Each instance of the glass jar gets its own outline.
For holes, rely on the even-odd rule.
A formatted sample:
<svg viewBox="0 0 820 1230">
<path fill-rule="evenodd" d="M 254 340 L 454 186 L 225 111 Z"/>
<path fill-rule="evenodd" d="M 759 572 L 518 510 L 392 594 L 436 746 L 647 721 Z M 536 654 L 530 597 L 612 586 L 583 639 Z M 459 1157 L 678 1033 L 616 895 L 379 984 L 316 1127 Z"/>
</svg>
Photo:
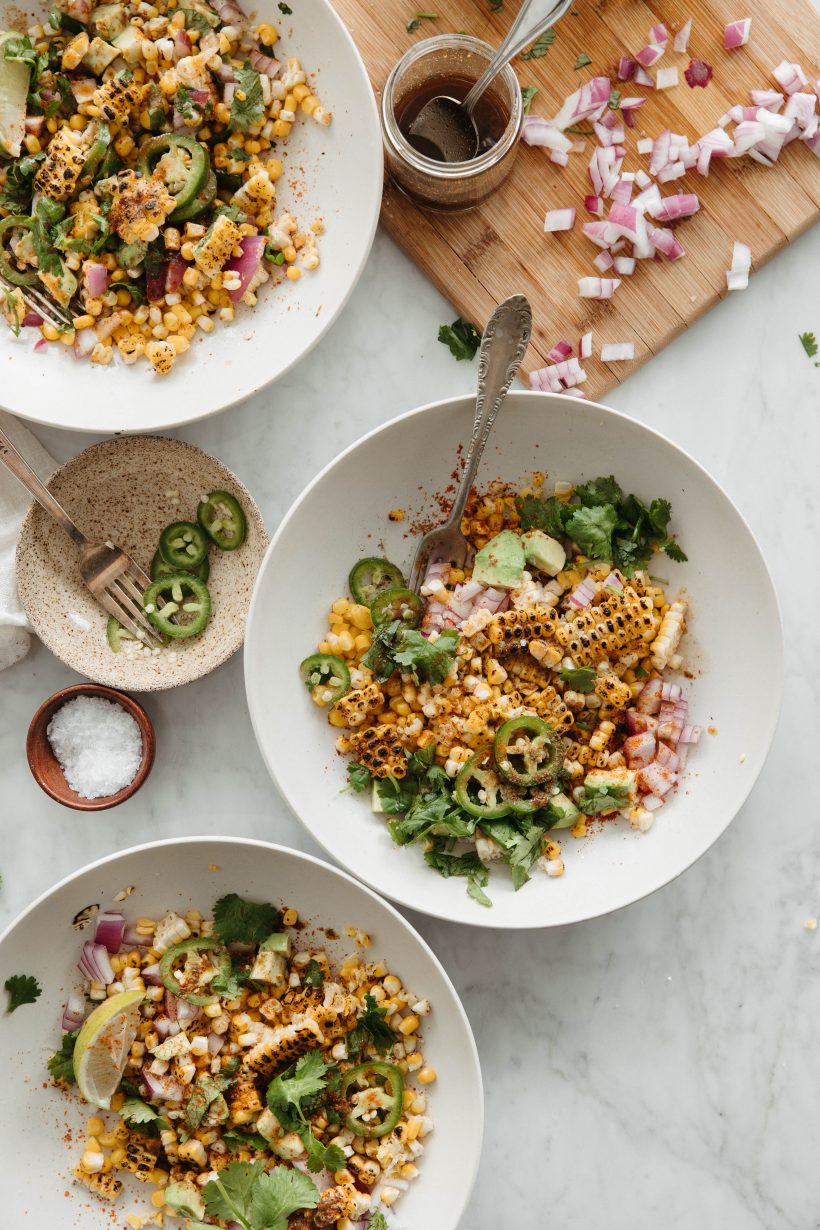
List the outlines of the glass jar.
<svg viewBox="0 0 820 1230">
<path fill-rule="evenodd" d="M 381 123 L 388 172 L 401 190 L 419 205 L 435 211 L 450 212 L 475 208 L 501 185 L 511 170 L 517 151 L 523 120 L 523 103 L 517 76 L 508 64 L 489 86 L 507 117 L 506 127 L 496 143 L 470 161 L 447 163 L 429 158 L 415 150 L 400 130 L 398 119 L 406 102 L 426 85 L 441 79 L 444 94 L 448 79 L 461 78 L 474 83 L 485 69 L 496 50 L 485 42 L 464 33 L 432 37 L 415 44 L 394 67 L 386 81 L 381 100 Z"/>
</svg>

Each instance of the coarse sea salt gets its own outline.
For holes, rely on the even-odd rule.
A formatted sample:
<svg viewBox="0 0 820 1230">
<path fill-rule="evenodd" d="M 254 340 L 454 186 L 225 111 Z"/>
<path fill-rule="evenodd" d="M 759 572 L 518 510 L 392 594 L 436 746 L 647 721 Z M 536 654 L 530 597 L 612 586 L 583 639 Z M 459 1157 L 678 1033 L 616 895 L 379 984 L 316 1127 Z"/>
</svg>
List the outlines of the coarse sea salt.
<svg viewBox="0 0 820 1230">
<path fill-rule="evenodd" d="M 97 697 L 80 696 L 68 701 L 57 710 L 47 729 L 48 740 L 71 789 L 82 798 L 91 799 L 110 796 L 130 785 L 137 773 L 142 757 L 142 741 L 140 729 L 132 716 L 119 704 Z"/>
</svg>

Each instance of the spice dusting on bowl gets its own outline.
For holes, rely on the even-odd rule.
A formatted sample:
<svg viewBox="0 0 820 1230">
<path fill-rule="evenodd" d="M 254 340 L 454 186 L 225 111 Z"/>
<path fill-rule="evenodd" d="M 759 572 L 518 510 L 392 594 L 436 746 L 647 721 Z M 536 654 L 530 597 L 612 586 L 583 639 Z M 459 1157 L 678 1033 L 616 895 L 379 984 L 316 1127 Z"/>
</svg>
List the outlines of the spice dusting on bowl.
<svg viewBox="0 0 820 1230">
<path fill-rule="evenodd" d="M 111 796 L 130 785 L 138 772 L 142 758 L 142 740 L 139 728 L 133 717 L 117 703 L 97 697 L 79 696 L 59 708 L 47 727 L 47 738 L 71 789 L 82 798 L 91 799 Z"/>
</svg>

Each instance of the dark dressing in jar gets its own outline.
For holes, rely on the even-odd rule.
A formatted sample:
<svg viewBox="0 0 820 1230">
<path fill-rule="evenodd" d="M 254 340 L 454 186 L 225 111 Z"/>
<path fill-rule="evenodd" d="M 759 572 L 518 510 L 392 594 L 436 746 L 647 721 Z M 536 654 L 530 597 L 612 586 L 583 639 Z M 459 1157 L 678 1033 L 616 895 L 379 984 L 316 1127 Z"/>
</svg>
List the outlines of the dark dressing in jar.
<svg viewBox="0 0 820 1230">
<path fill-rule="evenodd" d="M 403 136 L 418 153 L 437 162 L 449 162 L 454 160 L 447 156 L 449 131 L 446 126 L 442 126 L 441 134 L 431 133 L 430 139 L 413 133 L 409 130 L 425 104 L 437 97 L 444 96 L 462 102 L 476 81 L 457 75 L 448 75 L 425 81 L 400 98 L 395 107 L 396 121 Z M 472 114 L 479 138 L 479 156 L 493 148 L 503 136 L 510 119 L 509 112 L 500 97 L 489 87 L 478 100 Z"/>
</svg>

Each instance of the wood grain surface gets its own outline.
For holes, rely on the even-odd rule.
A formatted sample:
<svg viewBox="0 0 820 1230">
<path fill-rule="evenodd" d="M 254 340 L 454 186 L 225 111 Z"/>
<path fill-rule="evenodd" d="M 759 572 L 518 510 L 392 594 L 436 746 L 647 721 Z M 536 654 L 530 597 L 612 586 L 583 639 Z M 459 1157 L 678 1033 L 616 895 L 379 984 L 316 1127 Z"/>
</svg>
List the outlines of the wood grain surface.
<svg viewBox="0 0 820 1230">
<path fill-rule="evenodd" d="M 421 211 L 388 182 L 381 216 L 386 229 L 464 317 L 481 327 L 496 304 L 512 292 L 524 292 L 533 304 L 536 324 L 524 371 L 541 367 L 555 341 L 563 337 L 574 344 L 583 332 L 594 330 L 594 358 L 585 361 L 587 397 L 598 400 L 728 293 L 725 279 L 735 239 L 750 244 L 755 270 L 820 217 L 820 160 L 798 140 L 786 147 L 774 169 L 745 158 L 716 160 L 708 178 L 693 172 L 661 188 L 661 192 L 692 191 L 701 198 L 701 212 L 673 227 L 687 254 L 681 261 L 641 261 L 608 303 L 579 299 L 576 279 L 598 273 L 592 262 L 599 250 L 582 233 L 584 194 L 591 192 L 587 166 L 595 140 L 587 137 L 585 153 L 573 154 L 565 170 L 550 162 L 547 150 L 522 146 L 511 175 L 499 192 L 476 210 L 451 216 Z M 636 140 L 669 128 L 694 140 L 711 129 L 734 103 L 748 104 L 751 88 L 777 88 L 770 70 L 783 59 L 800 63 L 812 82 L 820 76 L 820 16 L 808 0 L 659 0 L 579 0 L 557 28 L 557 38 L 545 57 L 514 62 L 521 83 L 538 87 L 531 112 L 549 117 L 556 113 L 564 97 L 593 75 L 608 75 L 625 94 L 648 96 L 627 136 L 624 170 L 646 169 L 649 159 L 636 153 Z M 417 7 L 414 0 L 332 0 L 358 44 L 378 93 L 391 67 L 413 42 L 436 33 L 464 31 L 498 45 L 506 32 L 517 0 L 505 0 L 499 12 L 492 12 L 490 0 L 442 0 L 431 7 L 440 15 L 409 34 L 405 27 Z M 674 53 L 671 42 L 659 66 L 679 68 L 680 85 L 660 92 L 617 82 L 617 60 L 647 44 L 649 28 L 660 20 L 675 32 L 690 15 L 694 22 L 687 54 Z M 752 16 L 751 41 L 738 51 L 723 51 L 724 24 L 743 16 Z M 577 206 L 578 220 L 572 232 L 544 235 L 543 222 L 547 209 Z M 714 78 L 706 89 L 688 87 L 682 75 L 691 55 L 713 64 Z M 602 342 L 634 341 L 636 361 L 605 364 L 598 358 Z M 593 62 L 578 72 L 573 67 L 583 51 Z"/>
</svg>

